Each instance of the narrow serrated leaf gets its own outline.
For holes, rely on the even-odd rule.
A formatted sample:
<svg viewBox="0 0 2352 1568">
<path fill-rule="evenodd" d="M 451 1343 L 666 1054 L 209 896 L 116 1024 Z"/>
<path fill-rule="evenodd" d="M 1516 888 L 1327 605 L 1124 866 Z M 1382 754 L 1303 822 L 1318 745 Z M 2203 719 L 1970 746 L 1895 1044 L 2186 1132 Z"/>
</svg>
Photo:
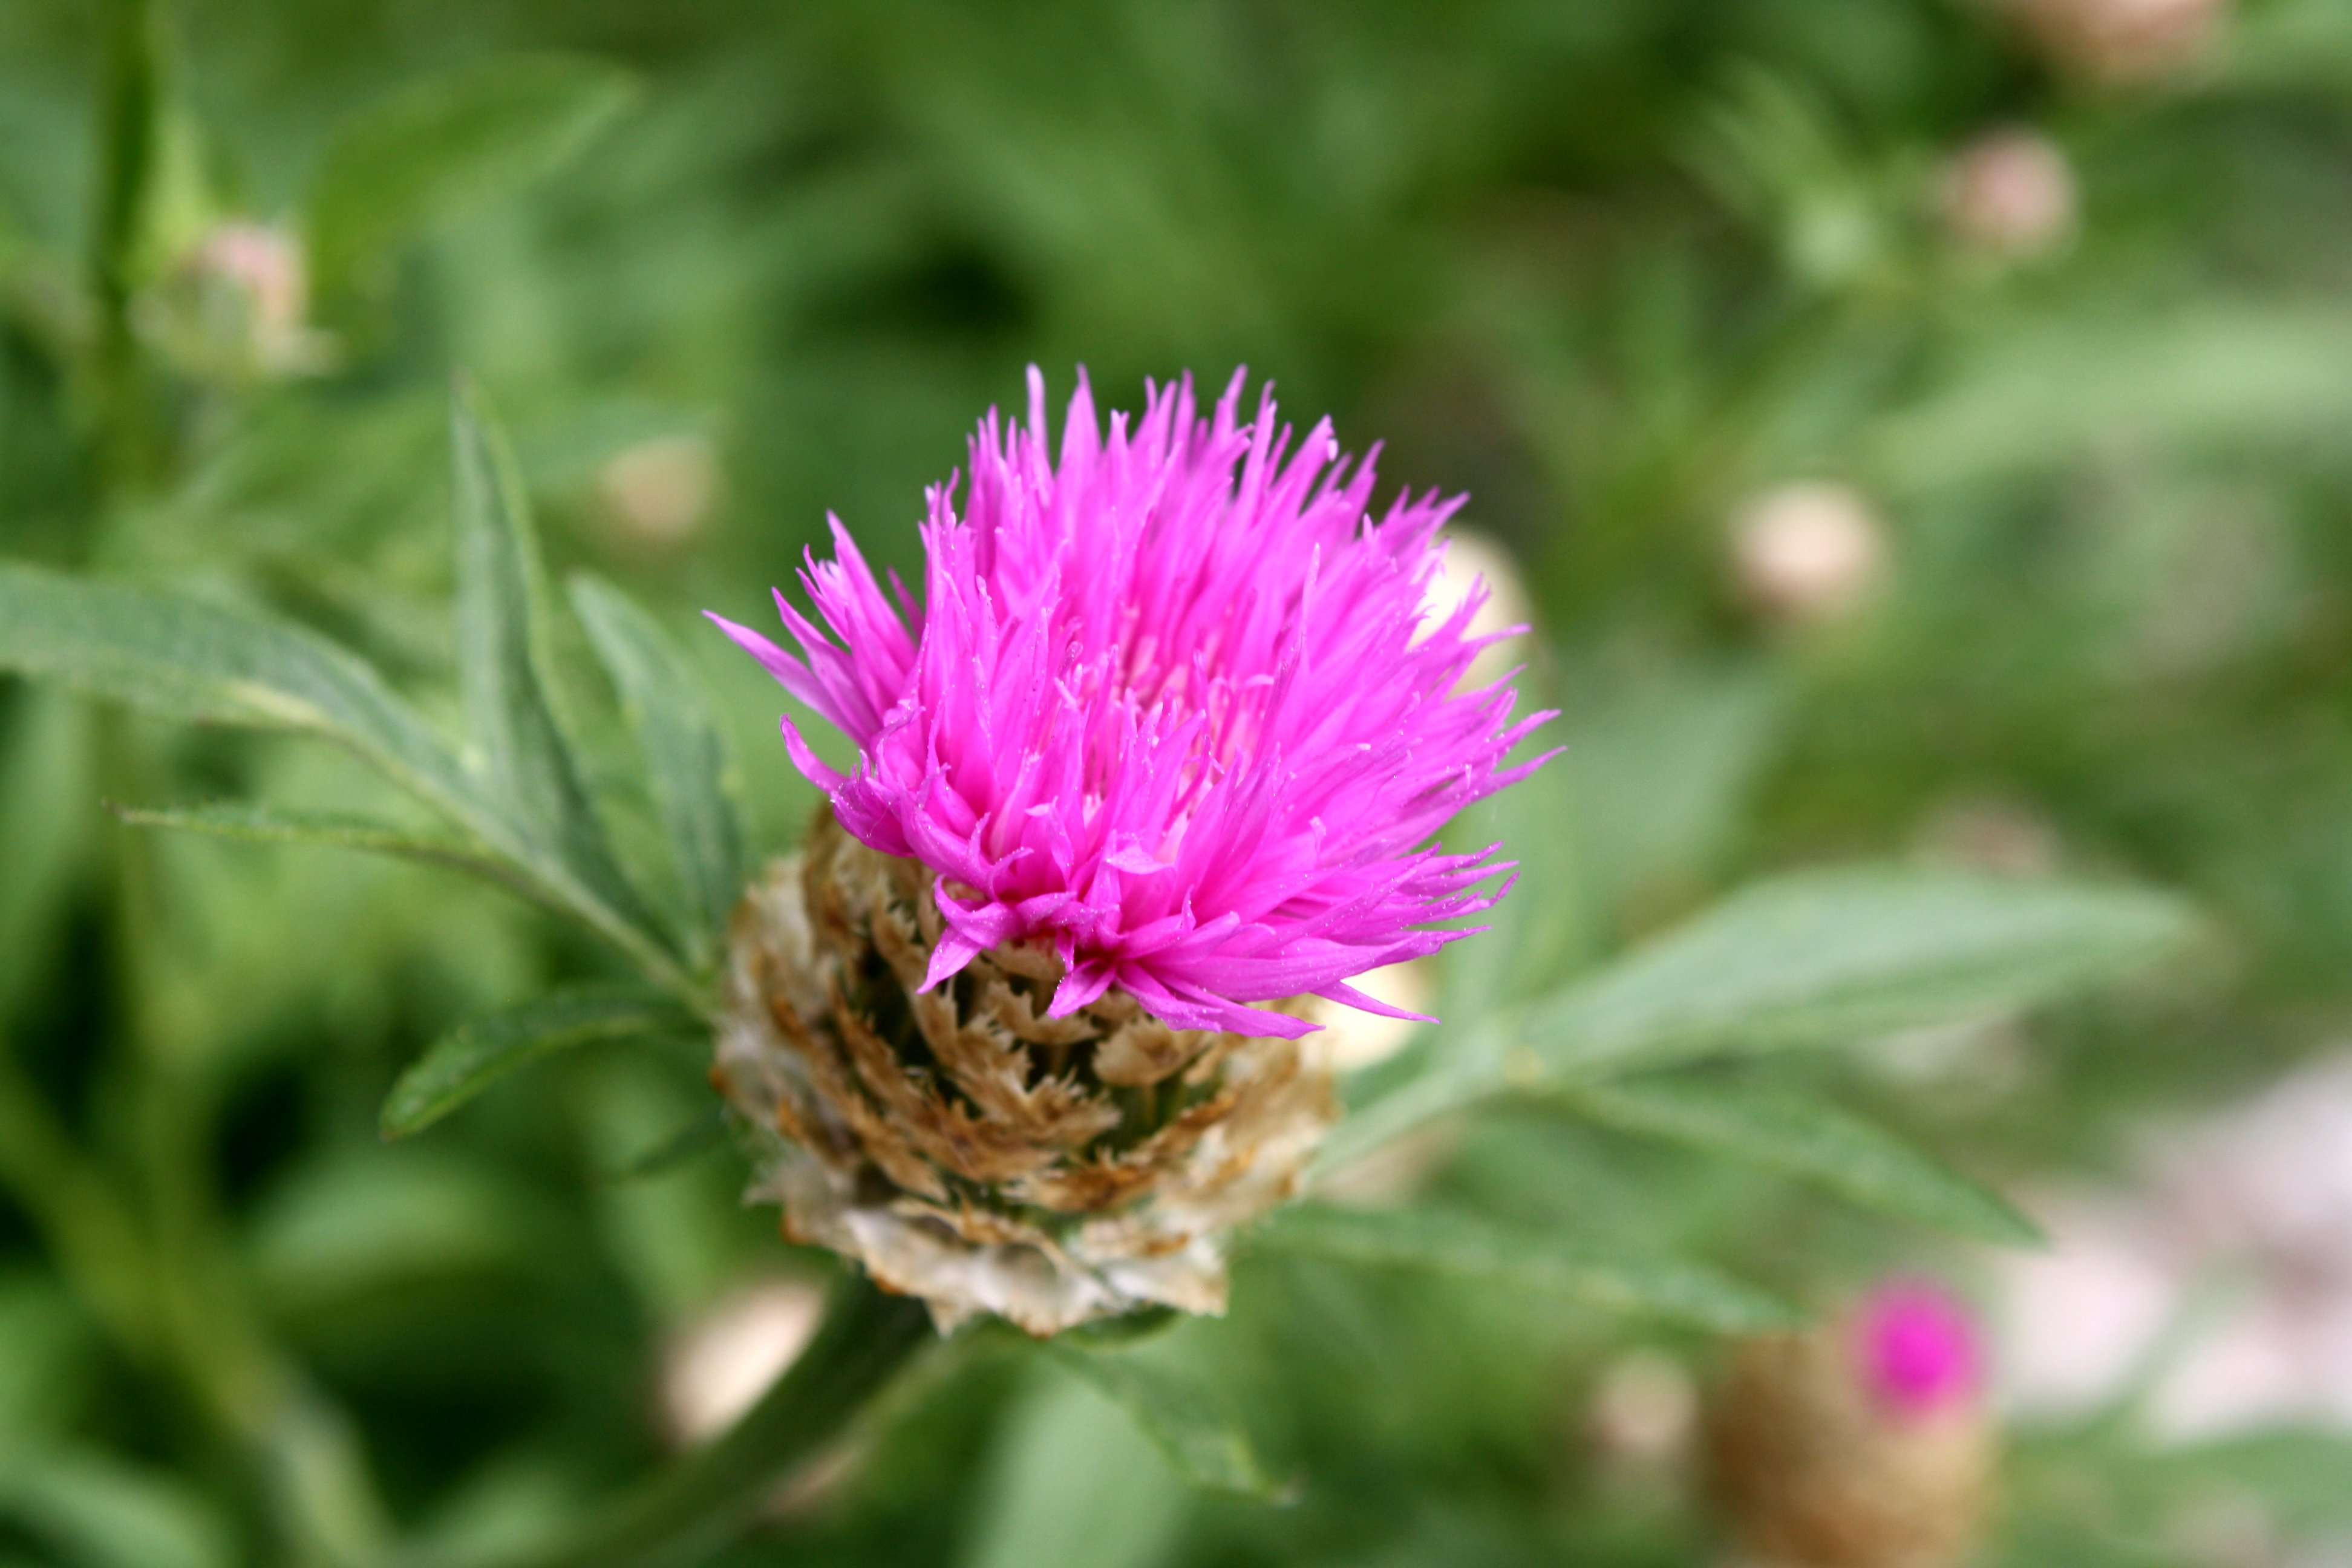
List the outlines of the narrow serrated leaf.
<svg viewBox="0 0 2352 1568">
<path fill-rule="evenodd" d="M 452 822 L 528 883 L 542 901 L 571 915 L 634 959 L 651 977 L 686 995 L 695 990 L 664 946 L 596 887 L 588 885 L 463 766 L 456 752 L 367 662 L 310 630 L 257 612 L 22 565 L 0 565 L 0 669 L 45 678 L 180 721 L 224 723 L 309 735 L 344 746 L 400 789 Z"/>
<path fill-rule="evenodd" d="M 628 104 L 634 91 L 631 79 L 617 67 L 591 59 L 546 56 L 508 56 L 472 63 L 402 87 L 346 121 L 329 146 L 307 204 L 307 227 L 314 279 L 323 296 L 366 278 L 393 247 L 420 228 L 544 175 L 561 166 Z"/>
<path fill-rule="evenodd" d="M 511 455 L 475 390 L 461 381 L 452 402 L 452 447 L 459 672 L 469 731 L 487 785 L 537 842 L 608 908 L 657 944 L 654 922 L 619 868 L 551 699 L 541 574 L 527 506 Z"/>
<path fill-rule="evenodd" d="M 478 809 L 478 795 L 444 741 L 363 660 L 311 632 L 268 616 L 190 598 L 19 565 L 0 566 L 0 668 L 46 678 L 183 721 L 220 722 L 310 734 L 346 745 L 405 790 L 454 816 Z"/>
<path fill-rule="evenodd" d="M 573 605 L 621 699 L 625 715 L 636 733 L 651 794 L 686 900 L 697 956 L 706 958 L 717 950 L 743 888 L 741 836 L 726 747 L 704 694 L 675 646 L 650 617 L 612 586 L 583 574 L 570 583 Z"/>
<path fill-rule="evenodd" d="M 1870 1122 L 1819 1100 L 1738 1087 L 1640 1079 L 1559 1091 L 1558 1104 L 1583 1118 L 1615 1129 L 1670 1141 L 1772 1170 L 1826 1190 L 1859 1206 L 1972 1238 L 2010 1246 L 2037 1246 L 2043 1237 L 2033 1223 L 1999 1194 L 1947 1167 Z"/>
<path fill-rule="evenodd" d="M 1255 1235 L 1252 1244 L 1274 1250 L 1371 1265 L 1435 1272 L 1489 1281 L 1506 1289 L 1541 1290 L 1605 1309 L 1643 1312 L 1720 1331 L 1751 1332 L 1784 1326 L 1799 1319 L 1793 1308 L 1768 1293 L 1709 1268 L 1675 1260 L 1612 1256 L 1525 1226 L 1507 1226 L 1466 1213 L 1436 1210 L 1367 1211 L 1311 1205 L 1283 1210 Z"/>
<path fill-rule="evenodd" d="M 587 1043 L 693 1030 L 698 1023 L 667 998 L 634 991 L 580 990 L 558 993 L 464 1025 L 441 1038 L 400 1077 L 385 1101 L 381 1117 L 382 1133 L 390 1140 L 411 1135 L 438 1121 L 503 1076 L 548 1055 Z"/>
<path fill-rule="evenodd" d="M 1216 1387 L 1155 1355 L 1116 1350 L 1087 1350 L 1054 1339 L 1044 1345 L 1056 1361 L 1124 1408 L 1178 1472 L 1198 1486 L 1267 1498 L 1280 1490 L 1266 1474 L 1236 1413 Z"/>
<path fill-rule="evenodd" d="M 110 805 L 116 816 L 127 825 L 192 832 L 253 842 L 294 843 L 353 849 L 459 869 L 529 898 L 541 896 L 511 867 L 477 847 L 452 839 L 431 837 L 394 826 L 355 816 L 291 810 L 247 802 L 223 801 L 176 806 L 143 807 Z"/>
</svg>

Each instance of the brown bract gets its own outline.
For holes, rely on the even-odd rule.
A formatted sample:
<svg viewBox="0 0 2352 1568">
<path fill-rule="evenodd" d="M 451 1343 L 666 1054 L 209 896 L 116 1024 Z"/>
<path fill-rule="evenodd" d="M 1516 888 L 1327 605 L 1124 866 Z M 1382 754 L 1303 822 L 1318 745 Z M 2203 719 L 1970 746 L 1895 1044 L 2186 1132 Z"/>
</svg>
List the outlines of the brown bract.
<svg viewBox="0 0 2352 1568">
<path fill-rule="evenodd" d="M 925 1298 L 943 1330 L 978 1313 L 996 1313 L 1039 1335 L 1154 1304 L 1216 1313 L 1225 1303 L 1224 1232 L 1291 1194 L 1335 1107 L 1326 1051 L 1314 1036 L 1298 1042 L 1167 1027 L 1117 987 L 1066 1019 L 1044 1016 L 1063 970 L 1050 951 L 1015 943 L 984 953 L 932 994 L 918 991 L 942 926 L 925 867 L 857 844 L 822 810 L 801 853 L 777 862 L 739 907 L 732 933 L 728 1018 L 719 1033 L 714 1079 L 736 1110 L 769 1137 L 759 1194 L 782 1203 L 787 1234 L 857 1259 L 883 1287 Z"/>
<path fill-rule="evenodd" d="M 1953 1568 L 1967 1558 L 1981 1532 L 1991 1501 L 1995 1451 L 1993 1429 L 1973 1404 L 1908 1419 L 1877 1406 L 1857 1376 L 1853 1350 L 1838 1324 L 1802 1333 L 1761 1337 L 1745 1343 L 1709 1405 L 1706 1435 L 1709 1488 L 1744 1552 L 1778 1568 Z"/>
</svg>

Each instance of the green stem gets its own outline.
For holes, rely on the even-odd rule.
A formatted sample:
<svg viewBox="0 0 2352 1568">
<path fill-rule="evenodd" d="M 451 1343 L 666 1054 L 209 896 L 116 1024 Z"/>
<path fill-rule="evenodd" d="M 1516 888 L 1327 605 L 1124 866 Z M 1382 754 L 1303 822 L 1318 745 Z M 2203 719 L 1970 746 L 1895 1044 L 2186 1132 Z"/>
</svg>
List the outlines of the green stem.
<svg viewBox="0 0 2352 1568">
<path fill-rule="evenodd" d="M 0 1056 L 0 1185 L 10 1190 L 32 1217 L 70 1287 L 134 1361 L 151 1358 L 159 1348 L 150 1278 L 136 1222 L 100 1173 L 89 1164 L 40 1094 L 10 1059 Z"/>
<path fill-rule="evenodd" d="M 533 1552 L 492 1558 L 445 1559 L 424 1554 L 400 1560 L 411 1568 L 651 1568 L 698 1562 L 743 1531 L 790 1471 L 836 1438 L 926 1344 L 936 1342 L 927 1310 L 918 1300 L 880 1292 L 862 1273 L 851 1272 L 835 1288 L 821 1332 L 791 1368 L 730 1431 L 640 1485 L 566 1539 Z"/>
</svg>

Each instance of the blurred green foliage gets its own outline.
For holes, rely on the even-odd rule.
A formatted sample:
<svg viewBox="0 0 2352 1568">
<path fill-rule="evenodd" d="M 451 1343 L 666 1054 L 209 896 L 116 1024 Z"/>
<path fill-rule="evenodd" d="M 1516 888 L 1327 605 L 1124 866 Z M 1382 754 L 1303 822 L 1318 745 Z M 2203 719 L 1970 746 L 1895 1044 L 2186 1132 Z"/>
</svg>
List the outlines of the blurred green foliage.
<svg viewBox="0 0 2352 1568">
<path fill-rule="evenodd" d="M 0 554 L 301 622 L 367 657 L 436 721 L 457 718 L 460 642 L 490 625 L 453 567 L 446 403 L 460 369 L 499 405 L 554 574 L 593 572 L 541 661 L 591 772 L 530 786 L 608 826 L 613 929 L 709 931 L 739 852 L 671 757 L 732 753 L 752 858 L 789 846 L 814 799 L 773 740 L 774 689 L 691 617 L 703 605 L 751 620 L 836 510 L 880 562 L 910 566 L 919 497 L 1032 361 L 1129 402 L 1143 377 L 1249 368 L 1383 457 L 1389 481 L 1471 491 L 1470 521 L 1518 557 L 1540 635 L 1528 685 L 1564 708 L 1564 760 L 1481 815 L 1526 866 L 1496 933 L 1454 949 L 1442 1035 L 1359 1085 L 1434 1095 L 1409 1121 L 1510 1079 L 1477 1015 L 1537 995 L 1552 1070 L 1607 1055 L 1613 1027 L 1662 1054 L 1876 1034 L 1941 1014 L 1832 963 L 1783 1011 L 1770 987 L 1801 960 L 1738 923 L 1811 931 L 1806 876 L 1714 905 L 1737 883 L 1829 860 L 1952 855 L 2179 889 L 2208 922 L 2193 959 L 2086 1001 L 2033 1006 L 2015 1060 L 1898 1072 L 1881 1049 L 1814 1050 L 1534 1099 L 1460 1135 L 1428 1179 L 1445 1205 L 1670 1273 L 1598 1276 L 1545 1254 L 1553 1289 L 1381 1267 L 1363 1234 L 1244 1256 L 1229 1319 L 1177 1327 L 1136 1363 L 1203 1375 L 1242 1418 L 1288 1507 L 1190 1489 L 1075 1366 L 975 1352 L 884 1404 L 831 1489 L 799 1499 L 726 1562 L 1200 1564 L 1706 1562 L 1709 1527 L 1671 1484 L 1612 1469 L 1583 1423 L 1598 1367 L 1633 1344 L 1706 1363 L 1707 1310 L 1625 1315 L 1595 1304 L 1719 1289 L 1819 1302 L 1897 1262 L 1969 1272 L 1976 1256 L 1883 1215 L 1997 1237 L 2016 1217 L 1976 1184 L 2117 1167 L 2147 1118 L 2206 1104 L 2340 1037 L 2352 994 L 2352 13 L 2327 0 L 2244 0 L 2204 55 L 2162 82 L 2101 87 L 2040 56 L 1989 7 L 1948 1 L 816 4 L 18 2 L 0 11 Z M 704 1126 L 706 1051 L 688 1039 L 572 1049 L 387 1147 L 378 1114 L 399 1073 L 438 1038 L 480 1076 L 502 1012 L 619 973 L 593 939 L 433 866 L 132 828 L 100 808 L 237 799 L 419 829 L 419 813 L 347 755 L 288 739 L 184 729 L 14 681 L 0 715 L 0 1559 L 104 1567 L 372 1561 L 392 1533 L 447 1550 L 532 1539 L 659 1458 L 665 1347 L 744 1281 L 824 1272 L 740 1200 L 744 1163 Z M 2120 1414 L 2021 1441 L 2000 1563 L 2189 1563 L 2168 1503 L 2251 1495 L 2299 1531 L 2352 1530 L 2340 1447 L 2291 1435 L 2159 1453 Z M 1833 624 L 1788 625 L 1739 590 L 1727 526 L 1748 500 L 1794 479 L 1853 486 L 1886 531 L 1878 594 Z M 2074 233 L 2046 256 L 2003 260 L 1953 237 L 1937 193 L 1956 149 L 2011 122 L 2052 137 L 2080 191 Z M 2015 1009 L 2100 973 L 2151 905 L 2041 927 L 1999 899 L 1937 983 Z M 274 226 L 305 264 L 290 318 L 215 243 L 224 225 Z M 1820 916 L 1832 938 L 1976 930 L 1966 894 Z M 677 700 L 662 639 L 716 698 L 708 731 Z M 1587 982 L 1591 966 L 1662 931 L 1681 933 Z M 502 719 L 529 774 L 531 714 Z"/>
</svg>

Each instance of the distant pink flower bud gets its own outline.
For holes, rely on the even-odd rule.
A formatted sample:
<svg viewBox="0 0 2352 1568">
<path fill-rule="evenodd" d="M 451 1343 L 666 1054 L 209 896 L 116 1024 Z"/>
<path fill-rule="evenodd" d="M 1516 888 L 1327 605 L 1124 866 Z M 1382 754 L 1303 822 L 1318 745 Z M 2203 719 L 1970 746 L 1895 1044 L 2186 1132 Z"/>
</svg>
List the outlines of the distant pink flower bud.
<svg viewBox="0 0 2352 1568">
<path fill-rule="evenodd" d="M 2073 169 L 2063 151 L 2052 140 L 2031 129 L 2011 128 L 1988 132 L 1964 146 L 1945 168 L 1939 193 L 1943 219 L 1955 237 L 1969 247 L 2006 259 L 2024 259 L 2047 255 L 2070 239 L 2076 221 L 2077 198 Z"/>
<path fill-rule="evenodd" d="M 1796 625 L 1836 620 L 1860 605 L 1884 571 L 1885 526 L 1866 499 L 1851 486 L 1824 482 L 1800 482 L 1782 485 L 1754 499 L 1734 518 L 1730 540 L 1734 568 L 1743 594 L 1769 616 Z"/>
</svg>

